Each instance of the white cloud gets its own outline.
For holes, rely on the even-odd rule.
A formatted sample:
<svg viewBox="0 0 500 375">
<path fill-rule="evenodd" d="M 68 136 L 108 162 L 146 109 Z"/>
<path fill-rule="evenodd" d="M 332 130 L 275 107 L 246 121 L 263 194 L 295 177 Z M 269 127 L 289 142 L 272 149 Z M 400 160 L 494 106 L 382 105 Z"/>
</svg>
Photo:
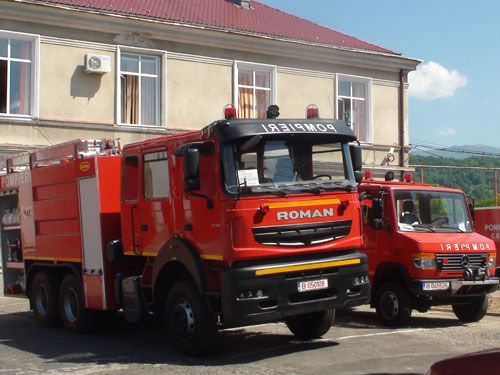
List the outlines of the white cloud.
<svg viewBox="0 0 500 375">
<path fill-rule="evenodd" d="M 451 128 L 446 128 L 448 129 L 441 129 L 434 132 L 434 135 L 441 136 L 452 136 L 456 134 L 456 133 L 455 129 Z"/>
<path fill-rule="evenodd" d="M 461 74 L 456 70 L 449 70 L 438 63 L 433 61 L 428 62 L 417 67 L 417 70 L 409 73 L 409 95 L 420 99 L 429 100 L 454 96 L 457 89 L 467 85 L 467 78 Z"/>
</svg>

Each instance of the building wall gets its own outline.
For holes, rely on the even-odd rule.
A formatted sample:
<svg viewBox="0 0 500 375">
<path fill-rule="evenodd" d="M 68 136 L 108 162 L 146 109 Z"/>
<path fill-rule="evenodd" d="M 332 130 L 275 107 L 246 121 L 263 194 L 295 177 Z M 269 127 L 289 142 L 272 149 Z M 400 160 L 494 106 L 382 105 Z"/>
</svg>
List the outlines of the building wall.
<svg viewBox="0 0 500 375">
<path fill-rule="evenodd" d="M 242 50 L 185 43 L 169 39 L 167 32 L 160 38 L 138 32 L 123 34 L 108 30 L 87 32 L 64 25 L 41 23 L 34 19 L 26 20 L 1 19 L 1 30 L 33 33 L 41 35 L 40 64 L 39 118 L 32 121 L 12 121 L 0 117 L 2 132 L 0 136 L 0 148 L 5 144 L 44 145 L 62 142 L 77 138 L 120 138 L 123 144 L 150 138 L 166 132 L 187 129 L 199 129 L 222 116 L 223 106 L 233 102 L 234 61 L 240 61 L 273 65 L 277 70 L 276 96 L 282 118 L 304 118 L 307 105 L 317 104 L 322 118 L 334 118 L 336 98 L 335 87 L 336 74 L 373 78 L 371 98 L 373 144 L 364 147 L 364 159 L 367 166 L 384 166 L 384 159 L 390 147 L 399 143 L 398 134 L 399 110 L 399 70 L 392 67 L 378 68 L 367 59 L 365 64 L 353 65 L 323 58 L 304 59 L 300 56 L 296 57 L 291 48 L 289 55 L 280 52 L 266 53 L 250 49 Z M 117 125 L 116 61 L 118 46 L 154 49 L 166 53 L 166 108 L 166 127 L 149 128 Z M 86 74 L 83 69 L 84 57 L 89 53 L 110 56 L 112 72 L 103 74 Z M 405 86 L 405 144 L 408 144 L 407 88 Z M 396 159 L 389 165 L 398 165 L 398 156 L 396 151 Z"/>
<path fill-rule="evenodd" d="M 85 74 L 84 69 L 84 60 L 86 53 L 110 56 L 112 68 L 115 66 L 115 54 L 106 51 L 67 46 L 42 43 L 40 50 L 40 118 L 49 120 L 114 124 L 115 90 L 115 77 L 114 73 L 98 74 Z"/>
<path fill-rule="evenodd" d="M 313 77 L 286 73 L 278 73 L 277 94 L 277 99 L 280 110 L 280 117 L 285 118 L 304 118 L 306 114 L 306 107 L 312 103 L 318 106 L 320 117 L 327 118 L 334 118 L 334 107 L 335 100 L 334 91 L 334 79 Z"/>
<path fill-rule="evenodd" d="M 232 102 L 232 67 L 206 63 L 168 59 L 167 66 L 167 127 L 179 129 L 199 129 L 222 117 L 224 106 Z"/>
</svg>

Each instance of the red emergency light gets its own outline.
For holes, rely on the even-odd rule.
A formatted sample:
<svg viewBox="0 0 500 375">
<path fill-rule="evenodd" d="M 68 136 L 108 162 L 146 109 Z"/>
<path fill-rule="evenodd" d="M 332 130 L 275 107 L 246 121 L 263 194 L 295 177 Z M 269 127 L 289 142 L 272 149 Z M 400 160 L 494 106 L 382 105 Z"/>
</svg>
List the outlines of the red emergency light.
<svg viewBox="0 0 500 375">
<path fill-rule="evenodd" d="M 228 120 L 233 119 L 237 117 L 236 110 L 236 108 L 231 104 L 229 104 L 224 107 L 224 118 Z"/>
<path fill-rule="evenodd" d="M 414 181 L 413 174 L 411 173 L 406 173 L 404 177 L 405 182 L 409 183 L 413 183 Z"/>
<path fill-rule="evenodd" d="M 373 172 L 370 170 L 365 170 L 364 177 L 364 179 L 368 180 L 372 180 L 373 178 Z"/>
<path fill-rule="evenodd" d="M 319 110 L 317 106 L 313 104 L 311 104 L 307 106 L 306 111 L 306 118 L 308 119 L 319 118 Z"/>
</svg>

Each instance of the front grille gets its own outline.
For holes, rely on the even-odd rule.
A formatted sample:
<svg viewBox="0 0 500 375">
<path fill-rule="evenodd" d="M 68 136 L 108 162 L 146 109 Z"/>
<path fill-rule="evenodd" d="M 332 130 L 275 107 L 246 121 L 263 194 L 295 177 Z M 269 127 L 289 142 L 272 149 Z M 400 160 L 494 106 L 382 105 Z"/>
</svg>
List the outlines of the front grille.
<svg viewBox="0 0 500 375">
<path fill-rule="evenodd" d="M 347 236 L 351 230 L 352 220 L 341 220 L 337 221 L 325 222 L 306 224 L 286 225 L 263 227 L 256 227 L 252 228 L 255 241 L 264 245 L 285 246 L 293 246 L 314 245 L 333 241 Z"/>
<path fill-rule="evenodd" d="M 466 268 L 472 266 L 481 266 L 481 265 L 487 256 L 487 254 L 473 254 L 469 253 L 463 254 L 448 254 L 436 254 L 436 260 L 440 267 L 442 271 L 462 271 Z M 465 268 L 462 264 L 466 264 Z M 463 258 L 467 256 L 467 259 Z"/>
</svg>

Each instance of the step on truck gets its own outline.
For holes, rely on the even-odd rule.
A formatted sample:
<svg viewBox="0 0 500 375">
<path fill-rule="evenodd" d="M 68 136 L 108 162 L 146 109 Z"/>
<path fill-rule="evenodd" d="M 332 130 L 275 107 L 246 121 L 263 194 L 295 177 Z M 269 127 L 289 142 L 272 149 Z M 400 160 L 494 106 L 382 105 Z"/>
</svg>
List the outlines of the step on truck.
<svg viewBox="0 0 500 375">
<path fill-rule="evenodd" d="M 495 276 L 496 248 L 493 241 L 475 232 L 464 192 L 456 189 L 436 187 L 426 184 L 414 183 L 412 175 L 408 174 L 403 182 L 393 181 L 393 173 L 389 171 L 384 182 L 373 180 L 369 173 L 359 186 L 359 190 L 363 219 L 364 243 L 360 250 L 368 256 L 371 285 L 371 307 L 375 308 L 380 322 L 389 326 L 408 326 L 413 309 L 426 313 L 431 306 L 451 305 L 454 313 L 461 322 L 473 322 L 481 320 L 488 310 L 488 294 L 498 289 L 499 281 Z"/>
<path fill-rule="evenodd" d="M 300 339 L 318 338 L 330 329 L 336 308 L 365 304 L 369 297 L 368 264 L 365 256 L 358 251 L 362 238 L 356 179 L 361 168 L 361 151 L 352 130 L 344 122 L 314 118 L 283 120 L 274 118 L 251 120 L 236 119 L 230 107 L 225 118 L 200 130 L 166 136 L 127 145 L 122 150 L 112 141 L 74 141 L 1 160 L 0 211 L 2 215 L 1 237 L 5 296 L 28 296 L 36 320 L 43 326 L 53 326 L 61 322 L 66 329 L 77 332 L 89 330 L 100 315 L 123 309 L 126 321 L 135 322 L 152 313 L 174 338 L 173 342 L 181 352 L 196 354 L 208 349 L 217 330 L 285 320 L 290 330 Z"/>
</svg>

